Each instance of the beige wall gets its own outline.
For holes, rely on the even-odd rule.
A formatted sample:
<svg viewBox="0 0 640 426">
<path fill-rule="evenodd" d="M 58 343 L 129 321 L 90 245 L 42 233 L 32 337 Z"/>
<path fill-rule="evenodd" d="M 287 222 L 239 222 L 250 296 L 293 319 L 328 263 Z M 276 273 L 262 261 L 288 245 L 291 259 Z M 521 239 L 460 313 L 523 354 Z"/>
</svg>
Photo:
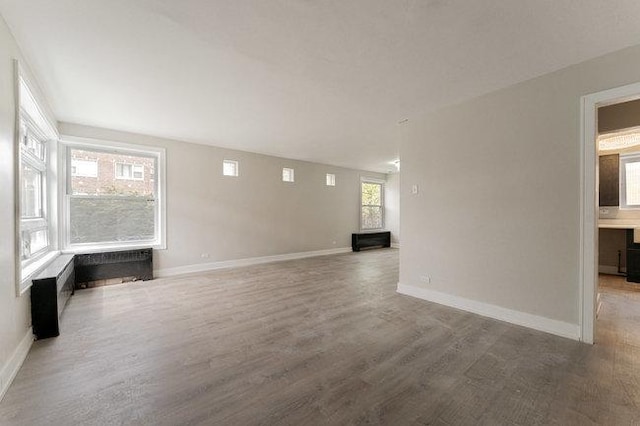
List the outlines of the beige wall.
<svg viewBox="0 0 640 426">
<path fill-rule="evenodd" d="M 24 71 L 28 72 L 27 67 L 12 36 L 5 23 L 0 16 L 0 201 L 0 271 L 0 391 L 5 388 L 13 365 L 9 365 L 11 360 L 16 361 L 18 344 L 29 334 L 31 325 L 30 310 L 30 295 L 28 291 L 20 297 L 16 292 L 15 251 L 15 235 L 14 222 L 15 214 L 14 191 L 14 138 L 15 124 L 14 59 L 20 60 Z M 44 103 L 44 98 L 36 91 L 35 95 Z"/>
<path fill-rule="evenodd" d="M 407 140 L 401 143 L 402 179 L 401 219 L 402 241 L 400 283 L 556 320 L 571 325 L 578 324 L 579 287 L 580 167 L 580 96 L 640 81 L 640 45 L 579 64 L 433 113 L 410 118 Z M 417 183 L 421 189 L 418 195 L 412 195 L 408 188 Z M 431 277 L 431 284 L 420 281 L 423 274 Z"/>
<path fill-rule="evenodd" d="M 385 221 L 386 229 L 390 231 L 393 244 L 400 244 L 400 173 L 388 173 L 385 188 Z"/>
<path fill-rule="evenodd" d="M 63 135 L 127 142 L 166 148 L 167 163 L 167 249 L 156 251 L 153 268 L 166 269 L 228 260 L 349 247 L 351 234 L 359 229 L 359 184 L 361 175 L 383 179 L 385 175 L 213 147 L 64 123 L 60 123 L 59 131 Z M 222 159 L 239 160 L 239 176 L 237 178 L 222 176 Z M 281 182 L 282 167 L 295 168 L 295 184 Z M 335 173 L 336 187 L 328 187 L 325 183 L 326 173 Z M 206 252 L 209 258 L 201 257 Z"/>
</svg>

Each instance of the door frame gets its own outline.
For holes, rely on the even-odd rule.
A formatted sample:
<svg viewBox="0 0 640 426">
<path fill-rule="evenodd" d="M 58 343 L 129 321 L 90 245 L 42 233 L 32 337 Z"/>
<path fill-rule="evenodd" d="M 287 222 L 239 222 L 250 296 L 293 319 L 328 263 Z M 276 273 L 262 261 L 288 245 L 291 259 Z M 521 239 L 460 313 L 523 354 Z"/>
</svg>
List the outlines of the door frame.
<svg viewBox="0 0 640 426">
<path fill-rule="evenodd" d="M 579 272 L 580 292 L 579 297 L 580 341 L 591 344 L 595 343 L 595 325 L 598 270 L 598 226 L 597 221 L 598 217 L 597 156 L 596 142 L 597 132 L 597 111 L 599 107 L 630 101 L 640 98 L 640 83 L 635 83 L 582 96 L 580 102 L 580 166 L 580 181 L 581 185 L 580 204 L 580 247 Z"/>
</svg>

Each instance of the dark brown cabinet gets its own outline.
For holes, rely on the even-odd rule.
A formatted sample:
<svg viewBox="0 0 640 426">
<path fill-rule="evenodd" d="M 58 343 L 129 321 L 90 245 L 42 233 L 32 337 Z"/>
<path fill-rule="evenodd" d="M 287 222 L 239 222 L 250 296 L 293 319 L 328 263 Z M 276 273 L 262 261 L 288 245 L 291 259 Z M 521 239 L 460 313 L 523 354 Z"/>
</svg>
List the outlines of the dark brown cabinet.
<svg viewBox="0 0 640 426">
<path fill-rule="evenodd" d="M 610 155 L 604 155 L 599 157 L 599 206 L 619 206 L 619 154 L 612 154 Z"/>
</svg>

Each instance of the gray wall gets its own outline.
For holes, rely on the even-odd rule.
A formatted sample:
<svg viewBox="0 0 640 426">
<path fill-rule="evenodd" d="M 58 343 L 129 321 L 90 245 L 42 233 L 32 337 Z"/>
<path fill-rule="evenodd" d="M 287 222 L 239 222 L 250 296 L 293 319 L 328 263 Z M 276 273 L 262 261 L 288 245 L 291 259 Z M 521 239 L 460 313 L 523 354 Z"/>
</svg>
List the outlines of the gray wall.
<svg viewBox="0 0 640 426">
<path fill-rule="evenodd" d="M 14 135 L 15 127 L 14 70 L 13 59 L 21 60 L 23 71 L 28 72 L 28 68 L 4 20 L 0 16 L 0 201 L 0 270 L 0 391 L 6 386 L 11 367 L 15 365 L 9 365 L 10 361 L 16 362 L 18 344 L 30 333 L 31 320 L 30 315 L 30 294 L 28 290 L 21 297 L 16 293 L 15 248 L 15 229 L 14 224 L 16 207 L 14 201 L 15 172 L 14 167 L 15 149 Z M 35 87 L 31 87 L 36 90 L 35 95 L 45 107 L 44 99 Z"/>
<path fill-rule="evenodd" d="M 402 179 L 401 217 L 402 239 L 400 283 L 559 321 L 572 327 L 578 324 L 579 288 L 580 172 L 580 96 L 638 81 L 640 74 L 640 46 L 636 46 L 564 69 L 439 111 L 410 118 L 407 140 L 401 143 Z M 420 194 L 412 195 L 409 189 L 413 183 L 421 186 Z M 431 284 L 421 282 L 421 275 L 430 275 Z"/>
<path fill-rule="evenodd" d="M 400 173 L 391 173 L 387 175 L 387 179 L 385 187 L 385 223 L 386 229 L 390 231 L 393 244 L 400 244 Z"/>
<path fill-rule="evenodd" d="M 167 250 L 157 250 L 154 267 L 160 270 L 228 260 L 349 247 L 351 234 L 359 229 L 359 184 L 361 175 L 385 180 L 385 175 L 214 147 L 169 140 L 60 122 L 59 131 L 63 135 L 127 142 L 166 148 L 167 162 Z M 222 159 L 239 160 L 239 177 L 233 178 L 222 175 Z M 295 183 L 281 182 L 282 167 L 295 168 Z M 325 173 L 335 173 L 337 186 L 331 188 L 325 185 Z M 203 258 L 202 253 L 208 253 L 209 258 Z"/>
</svg>

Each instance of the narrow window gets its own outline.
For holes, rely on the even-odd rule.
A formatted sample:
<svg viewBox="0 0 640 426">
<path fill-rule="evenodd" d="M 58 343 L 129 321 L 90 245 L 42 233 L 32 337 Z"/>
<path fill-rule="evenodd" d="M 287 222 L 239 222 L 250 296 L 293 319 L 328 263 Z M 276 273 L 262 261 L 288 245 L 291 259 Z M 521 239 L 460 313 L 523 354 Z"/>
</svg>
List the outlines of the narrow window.
<svg viewBox="0 0 640 426">
<path fill-rule="evenodd" d="M 290 168 L 283 168 L 282 171 L 282 180 L 285 182 L 294 182 L 294 169 Z"/>
<path fill-rule="evenodd" d="M 384 185 L 382 181 L 362 180 L 361 185 L 361 230 L 369 230 L 382 229 L 384 226 L 384 202 L 383 198 L 384 190 Z"/>
<path fill-rule="evenodd" d="M 135 164 L 120 162 L 115 162 L 115 179 L 134 180 L 144 180 L 144 164 Z"/>
<path fill-rule="evenodd" d="M 21 280 L 32 272 L 28 268 L 53 250 L 50 239 L 53 225 L 50 221 L 51 196 L 47 190 L 47 172 L 50 164 L 49 151 L 49 144 L 57 138 L 57 134 L 48 122 L 25 80 L 18 74 L 18 83 L 19 91 L 17 139 L 18 148 L 16 152 L 18 157 L 17 180 L 17 189 L 19 196 L 18 234 L 20 242 L 21 278 L 19 291 L 23 291 L 28 284 L 23 284 Z"/>
<path fill-rule="evenodd" d="M 72 176 L 81 177 L 98 177 L 98 165 L 96 160 L 88 160 L 72 159 L 71 168 L 71 172 Z"/>
<path fill-rule="evenodd" d="M 620 207 L 630 209 L 640 209 L 640 155 L 636 154 L 634 155 L 630 155 L 620 156 Z"/>
<path fill-rule="evenodd" d="M 232 176 L 237 177 L 238 175 L 238 161 L 232 160 L 224 160 L 223 163 L 223 175 L 226 176 Z"/>
<path fill-rule="evenodd" d="M 326 174 L 326 185 L 329 186 L 335 186 L 335 174 Z"/>
</svg>

